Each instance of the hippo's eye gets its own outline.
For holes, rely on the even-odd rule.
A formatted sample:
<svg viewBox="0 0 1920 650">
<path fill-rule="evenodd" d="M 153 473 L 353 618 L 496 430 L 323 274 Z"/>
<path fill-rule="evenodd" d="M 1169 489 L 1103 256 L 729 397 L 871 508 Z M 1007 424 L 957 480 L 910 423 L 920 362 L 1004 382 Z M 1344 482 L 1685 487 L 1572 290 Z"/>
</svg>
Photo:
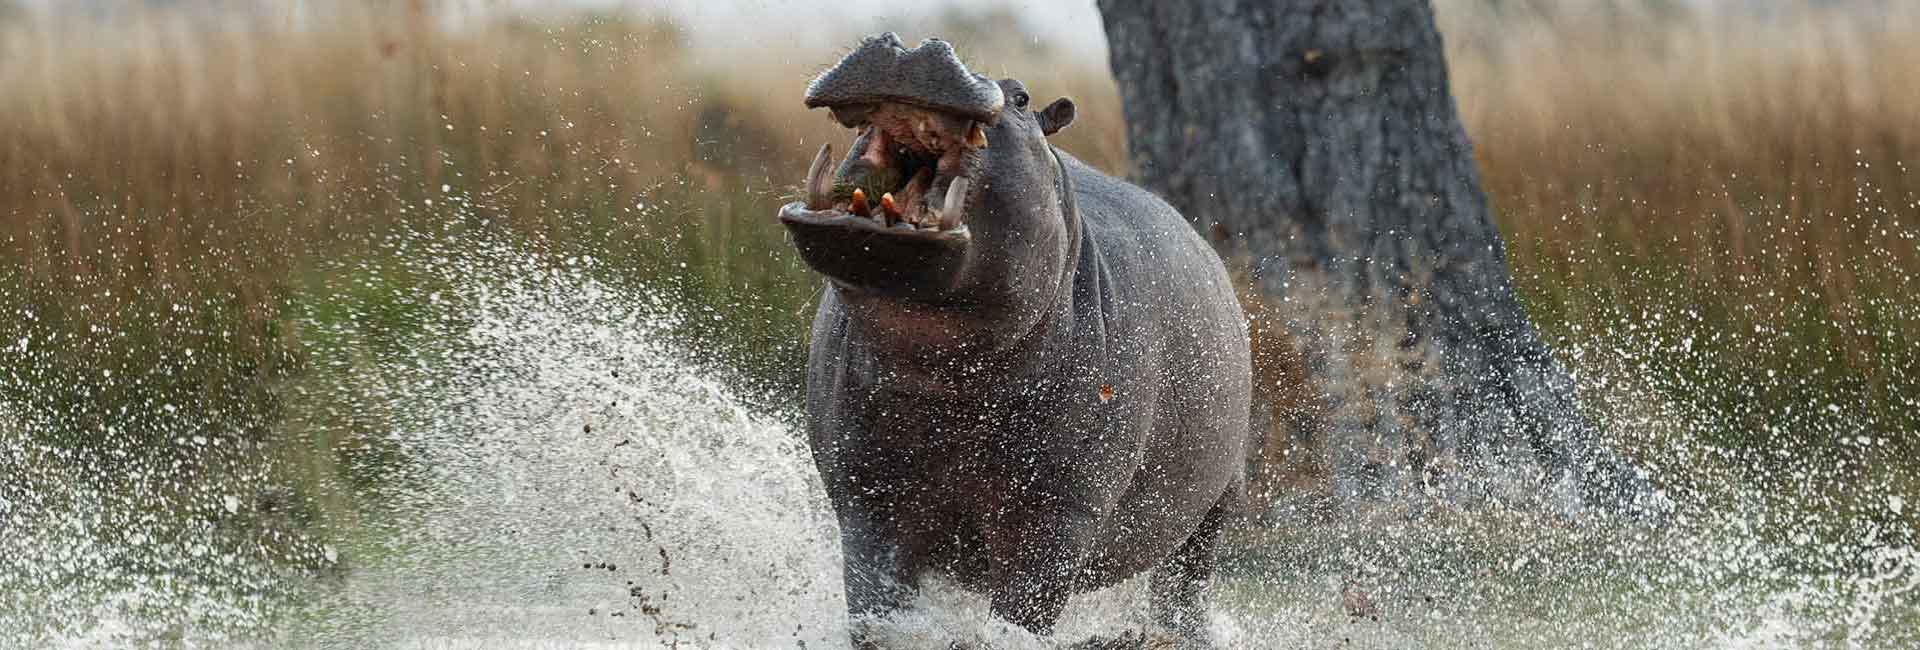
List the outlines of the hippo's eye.
<svg viewBox="0 0 1920 650">
<path fill-rule="evenodd" d="M 1020 91 L 1016 91 L 1012 97 L 1014 105 L 1019 108 L 1024 108 L 1030 103 L 1030 97 L 1026 92 Z"/>
</svg>

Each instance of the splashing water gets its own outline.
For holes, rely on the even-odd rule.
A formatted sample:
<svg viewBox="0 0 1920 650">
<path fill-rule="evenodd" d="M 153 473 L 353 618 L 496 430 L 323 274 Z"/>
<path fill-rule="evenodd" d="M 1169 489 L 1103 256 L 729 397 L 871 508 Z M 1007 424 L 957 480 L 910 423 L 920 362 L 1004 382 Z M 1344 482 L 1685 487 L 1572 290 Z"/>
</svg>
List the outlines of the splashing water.
<svg viewBox="0 0 1920 650">
<path fill-rule="evenodd" d="M 10 647 L 120 647 L 138 642 L 209 647 L 573 648 L 578 647 L 845 647 L 836 528 L 792 414 L 756 406 L 749 389 L 684 334 L 697 324 L 671 292 L 599 280 L 593 259 L 539 253 L 517 245 L 466 242 L 425 246 L 404 263 L 438 289 L 407 297 L 419 319 L 375 360 L 344 355 L 319 361 L 326 380 L 288 390 L 361 395 L 361 399 L 296 413 L 289 421 L 311 427 L 377 413 L 386 425 L 354 443 L 393 457 L 384 480 L 336 487 L 366 507 L 308 526 L 240 526 L 270 475 L 243 473 L 182 488 L 90 474 L 84 464 L 26 437 L 27 422 L 0 403 L 0 459 L 12 470 L 0 484 L 0 641 Z M 1674 521 L 1666 528 L 1562 522 L 1539 515 L 1491 512 L 1368 517 L 1315 525 L 1280 514 L 1249 522 L 1236 532 L 1216 586 L 1215 633 L 1230 647 L 1778 647 L 1782 646 L 1913 647 L 1920 613 L 1920 560 L 1903 525 L 1915 505 L 1889 498 L 1874 512 L 1833 512 L 1783 506 L 1780 497 L 1728 481 L 1717 490 L 1681 493 Z M 917 605 L 882 626 L 899 647 L 1048 647 L 1046 643 L 989 617 L 983 599 L 932 578 Z M 1144 585 L 1136 580 L 1073 601 L 1056 636 L 1068 643 L 1145 628 Z M 380 336 L 378 324 L 351 318 L 308 323 L 333 341 Z M 1687 416 L 1640 404 L 1656 421 L 1683 422 Z"/>
<path fill-rule="evenodd" d="M 463 264 L 447 269 L 450 293 L 429 298 L 440 311 L 408 346 L 417 353 L 381 369 L 386 405 L 409 414 L 392 437 L 416 468 L 379 501 L 398 504 L 371 560 L 349 561 L 344 586 L 315 608 L 321 633 L 374 641 L 404 639 L 425 647 L 494 647 L 514 639 L 533 645 L 589 642 L 712 643 L 742 646 L 825 641 L 840 635 L 837 619 L 819 616 L 839 606 L 834 530 L 802 442 L 777 419 L 750 409 L 718 370 L 706 369 L 668 334 L 683 322 L 673 306 L 648 289 L 617 290 L 588 277 L 593 260 L 575 257 L 557 266 L 502 245 L 462 251 Z"/>
</svg>

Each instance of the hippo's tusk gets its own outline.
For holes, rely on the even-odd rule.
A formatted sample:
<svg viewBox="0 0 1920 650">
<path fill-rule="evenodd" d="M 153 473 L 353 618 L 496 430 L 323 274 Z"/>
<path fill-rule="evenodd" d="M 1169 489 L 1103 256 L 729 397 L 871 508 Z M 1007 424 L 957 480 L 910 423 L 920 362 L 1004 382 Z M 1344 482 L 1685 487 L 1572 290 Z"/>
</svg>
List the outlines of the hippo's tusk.
<svg viewBox="0 0 1920 650">
<path fill-rule="evenodd" d="M 944 230 L 958 225 L 963 213 L 965 198 L 970 182 L 966 177 L 958 177 L 950 182 L 941 211 L 941 220 L 940 227 Z"/>
<path fill-rule="evenodd" d="M 852 191 L 849 210 L 852 214 L 863 217 L 868 216 L 870 212 L 866 197 L 863 189 L 857 188 Z"/>
<path fill-rule="evenodd" d="M 829 142 L 820 149 L 810 167 L 806 178 L 807 206 L 809 210 L 824 210 L 832 207 L 832 199 L 830 194 L 829 163 L 832 153 L 832 146 Z"/>
<path fill-rule="evenodd" d="M 980 124 L 977 122 L 972 123 L 967 133 L 966 140 L 967 145 L 976 148 L 982 148 L 987 146 L 988 142 L 985 134 Z"/>
</svg>

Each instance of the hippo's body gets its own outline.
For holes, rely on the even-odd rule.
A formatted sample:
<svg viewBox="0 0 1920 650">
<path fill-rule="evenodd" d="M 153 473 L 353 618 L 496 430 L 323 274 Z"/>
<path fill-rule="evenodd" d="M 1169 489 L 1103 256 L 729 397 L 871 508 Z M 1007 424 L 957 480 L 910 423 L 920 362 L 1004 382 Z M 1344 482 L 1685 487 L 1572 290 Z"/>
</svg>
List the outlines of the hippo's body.
<svg viewBox="0 0 1920 650">
<path fill-rule="evenodd" d="M 1155 610 L 1164 624 L 1202 641 L 1205 595 L 1221 521 L 1241 491 L 1250 389 L 1249 355 L 1242 314 L 1220 259 L 1175 210 L 1146 191 L 1098 172 L 1048 145 L 1043 138 L 1072 119 L 1069 101 L 1029 114 L 1025 90 L 1011 80 L 996 84 L 1008 107 L 978 111 L 979 86 L 965 89 L 974 110 L 959 110 L 935 97 L 886 95 L 826 104 L 861 133 L 829 193 L 818 161 L 808 183 L 814 195 L 781 211 L 804 258 L 829 278 L 814 324 L 807 385 L 808 437 L 841 527 L 848 606 L 855 615 L 884 614 L 904 603 L 917 574 L 933 570 L 990 595 L 994 613 L 1039 633 L 1049 631 L 1070 593 L 1109 585 L 1151 569 Z M 939 117 L 964 116 L 952 130 L 946 150 L 913 147 L 912 127 L 879 121 L 873 101 L 908 103 L 936 119 L 899 118 L 925 129 L 940 129 Z M 877 68 L 875 50 L 910 59 L 944 43 L 907 50 L 889 35 L 869 40 L 840 66 Z M 838 190 L 871 182 L 886 192 L 885 214 Z M 894 193 L 923 200 L 896 217 Z M 834 87 L 832 70 L 814 85 Z"/>
</svg>

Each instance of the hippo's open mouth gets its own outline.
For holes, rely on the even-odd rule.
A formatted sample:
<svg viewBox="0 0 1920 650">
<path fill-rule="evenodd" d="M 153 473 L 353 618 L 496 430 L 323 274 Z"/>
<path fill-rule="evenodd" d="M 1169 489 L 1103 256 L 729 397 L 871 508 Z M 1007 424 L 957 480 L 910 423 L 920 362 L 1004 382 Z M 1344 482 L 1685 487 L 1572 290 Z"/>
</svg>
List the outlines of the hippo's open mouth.
<svg viewBox="0 0 1920 650">
<path fill-rule="evenodd" d="M 970 238 L 964 219 L 972 192 L 980 187 L 974 174 L 980 167 L 980 151 L 988 145 L 983 126 L 997 122 L 1005 99 L 997 83 L 967 70 L 947 42 L 932 38 L 909 50 L 893 32 L 865 39 L 862 45 L 809 84 L 805 104 L 811 108 L 830 108 L 834 119 L 857 134 L 846 159 L 830 171 L 831 145 L 823 147 L 810 168 L 805 182 L 805 200 L 783 207 L 780 217 L 792 228 L 805 228 L 822 235 L 842 227 L 951 242 Z"/>
<path fill-rule="evenodd" d="M 830 106 L 834 119 L 853 130 L 856 135 L 847 158 L 832 170 L 832 145 L 823 146 L 810 167 L 805 183 L 806 202 L 789 204 L 780 212 L 783 221 L 838 226 L 900 234 L 936 235 L 964 239 L 970 237 L 964 218 L 979 151 L 988 145 L 982 124 L 968 117 L 894 101 Z"/>
</svg>

